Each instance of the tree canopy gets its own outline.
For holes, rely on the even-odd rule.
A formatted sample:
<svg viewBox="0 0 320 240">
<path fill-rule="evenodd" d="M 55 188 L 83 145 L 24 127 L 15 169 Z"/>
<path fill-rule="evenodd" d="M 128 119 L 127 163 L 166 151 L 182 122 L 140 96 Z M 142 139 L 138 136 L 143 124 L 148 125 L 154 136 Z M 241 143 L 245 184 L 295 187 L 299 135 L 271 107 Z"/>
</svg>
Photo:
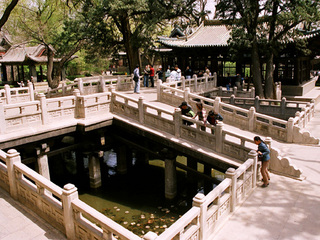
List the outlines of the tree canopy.
<svg viewBox="0 0 320 240">
<path fill-rule="evenodd" d="M 239 52 L 240 48 L 251 49 L 252 72 L 256 94 L 262 97 L 273 98 L 273 71 L 273 56 L 278 53 L 286 43 L 295 41 L 301 44 L 304 40 L 300 37 L 301 33 L 298 28 L 301 23 L 308 25 L 313 21 L 319 20 L 319 1 L 309 0 L 290 0 L 286 1 L 276 0 L 267 0 L 263 1 L 257 0 L 217 0 L 216 11 L 216 17 L 224 20 L 229 24 L 233 26 L 232 37 L 230 41 L 230 45 L 235 53 Z M 264 89 L 262 86 L 262 80 L 261 65 L 260 60 L 263 55 L 266 59 L 266 72 Z"/>
</svg>

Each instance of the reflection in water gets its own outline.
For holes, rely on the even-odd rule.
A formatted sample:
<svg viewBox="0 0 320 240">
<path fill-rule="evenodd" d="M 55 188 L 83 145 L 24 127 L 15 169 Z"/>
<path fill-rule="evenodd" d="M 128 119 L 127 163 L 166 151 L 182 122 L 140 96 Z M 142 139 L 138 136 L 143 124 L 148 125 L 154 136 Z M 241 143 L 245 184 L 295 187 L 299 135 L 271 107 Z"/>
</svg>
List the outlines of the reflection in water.
<svg viewBox="0 0 320 240">
<path fill-rule="evenodd" d="M 103 161 L 101 161 L 102 181 L 102 187 L 95 189 L 89 188 L 89 180 L 84 184 L 80 181 L 75 183 L 79 190 L 79 198 L 83 201 L 108 217 L 140 236 L 150 231 L 160 234 L 186 212 L 192 207 L 192 199 L 198 192 L 202 192 L 206 194 L 204 184 L 209 185 L 202 180 L 194 178 L 192 183 L 186 176 L 186 172 L 177 168 L 177 189 L 178 193 L 176 199 L 169 201 L 164 198 L 164 162 L 160 160 L 155 160 L 149 161 L 149 165 L 137 162 L 134 156 L 132 160 L 132 167 L 128 168 L 128 173 L 124 175 L 120 175 L 116 173 L 117 161 L 117 154 L 112 150 L 104 152 Z M 63 158 L 66 165 L 70 164 L 70 162 L 75 162 L 75 154 L 71 154 Z M 186 158 L 182 157 L 178 157 L 177 162 L 186 163 Z M 83 159 L 85 168 L 88 169 L 88 157 Z M 217 176 L 224 175 L 215 171 L 213 174 Z M 211 190 L 214 186 L 209 183 Z M 72 174 L 72 170 L 68 173 Z"/>
</svg>

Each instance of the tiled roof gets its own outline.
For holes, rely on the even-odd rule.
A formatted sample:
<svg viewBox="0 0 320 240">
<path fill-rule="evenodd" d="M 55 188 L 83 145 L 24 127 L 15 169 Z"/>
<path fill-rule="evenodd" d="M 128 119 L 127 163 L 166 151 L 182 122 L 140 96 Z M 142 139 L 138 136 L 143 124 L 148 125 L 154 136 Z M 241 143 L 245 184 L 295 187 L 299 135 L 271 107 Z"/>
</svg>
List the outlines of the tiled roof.
<svg viewBox="0 0 320 240">
<path fill-rule="evenodd" d="M 33 47 L 28 47 L 24 45 L 14 45 L 4 54 L 0 60 L 1 63 L 20 63 L 24 62 L 28 59 L 38 63 L 43 63 L 47 62 L 47 56 L 43 55 L 42 54 L 45 49 L 44 45 L 40 45 Z M 58 59 L 54 59 L 54 62 L 60 61 Z"/>
<path fill-rule="evenodd" d="M 227 42 L 230 37 L 231 28 L 230 30 L 224 25 L 206 25 L 202 24 L 194 33 L 185 37 L 176 38 L 160 37 L 158 41 L 164 45 L 170 47 L 190 48 L 197 47 L 205 47 L 224 46 L 228 46 Z"/>
</svg>

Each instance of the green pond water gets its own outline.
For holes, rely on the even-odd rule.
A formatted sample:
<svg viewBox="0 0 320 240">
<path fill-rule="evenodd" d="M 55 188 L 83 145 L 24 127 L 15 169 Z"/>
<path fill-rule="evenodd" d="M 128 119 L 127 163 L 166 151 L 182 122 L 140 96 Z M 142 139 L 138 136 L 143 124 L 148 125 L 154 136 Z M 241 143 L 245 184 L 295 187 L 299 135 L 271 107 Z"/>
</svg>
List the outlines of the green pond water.
<svg viewBox="0 0 320 240">
<path fill-rule="evenodd" d="M 207 193 L 203 185 L 207 184 L 207 191 L 212 190 L 214 186 L 205 182 L 195 178 L 191 181 L 187 179 L 185 170 L 177 169 L 177 197 L 173 200 L 169 201 L 164 198 L 164 162 L 160 160 L 155 160 L 149 161 L 149 165 L 145 164 L 141 165 L 136 164 L 133 158 L 133 167 L 128 169 L 128 173 L 124 175 L 120 175 L 116 173 L 116 159 L 113 152 L 106 152 L 105 157 L 105 166 L 101 166 L 102 176 L 102 186 L 96 189 L 90 188 L 88 183 L 89 179 L 88 176 L 82 178 L 82 182 L 78 180 L 74 182 L 78 189 L 80 199 L 95 209 L 139 236 L 143 235 L 150 231 L 160 234 L 171 225 L 192 207 L 192 198 L 199 192 Z M 186 165 L 186 157 L 178 157 L 176 160 Z M 223 174 L 213 170 L 212 175 L 223 178 Z M 203 171 L 201 164 L 198 164 L 198 171 Z M 68 164 L 74 165 L 70 157 Z M 64 179 L 68 178 L 66 173 Z M 74 166 L 69 168 L 74 169 Z"/>
</svg>

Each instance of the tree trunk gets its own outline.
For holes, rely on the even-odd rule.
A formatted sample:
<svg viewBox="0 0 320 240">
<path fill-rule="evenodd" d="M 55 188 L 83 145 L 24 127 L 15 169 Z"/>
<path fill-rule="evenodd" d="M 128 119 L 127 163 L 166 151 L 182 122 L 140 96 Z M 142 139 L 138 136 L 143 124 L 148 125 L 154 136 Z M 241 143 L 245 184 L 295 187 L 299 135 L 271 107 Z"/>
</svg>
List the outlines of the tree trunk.
<svg viewBox="0 0 320 240">
<path fill-rule="evenodd" d="M 15 7 L 17 4 L 19 0 L 12 0 L 11 2 L 6 8 L 0 20 L 0 31 L 2 27 L 5 23 L 6 23 L 12 11 Z"/>
<path fill-rule="evenodd" d="M 252 71 L 253 81 L 255 89 L 255 94 L 261 98 L 263 98 L 264 97 L 262 85 L 261 72 L 260 60 L 258 50 L 258 46 L 256 38 L 253 39 L 252 52 L 252 58 L 251 56 L 252 64 Z"/>
<path fill-rule="evenodd" d="M 272 52 L 268 54 L 267 55 L 266 72 L 265 89 L 264 87 L 265 97 L 268 99 L 272 99 L 275 97 L 274 94 L 274 81 L 273 77 L 274 73 L 273 62 L 273 54 Z"/>
<path fill-rule="evenodd" d="M 134 72 L 133 71 L 136 65 L 139 64 L 139 48 L 135 47 L 132 41 L 132 36 L 129 19 L 128 15 L 127 14 L 123 16 L 121 16 L 121 27 L 120 31 L 122 32 L 124 44 L 125 46 L 129 67 L 130 74 Z"/>
<path fill-rule="evenodd" d="M 53 60 L 54 54 L 52 50 L 51 50 L 49 46 L 46 46 L 48 54 L 47 72 L 47 78 L 48 84 L 51 89 L 57 88 L 59 84 L 59 79 L 53 78 L 52 79 L 53 73 Z"/>
</svg>

